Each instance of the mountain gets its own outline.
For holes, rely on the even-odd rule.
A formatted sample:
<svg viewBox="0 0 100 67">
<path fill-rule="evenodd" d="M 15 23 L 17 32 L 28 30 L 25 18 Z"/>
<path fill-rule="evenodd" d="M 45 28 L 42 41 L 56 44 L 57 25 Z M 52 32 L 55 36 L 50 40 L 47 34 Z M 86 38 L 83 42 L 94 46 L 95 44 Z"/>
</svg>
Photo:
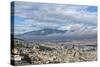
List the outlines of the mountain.
<svg viewBox="0 0 100 67">
<path fill-rule="evenodd" d="M 51 29 L 40 29 L 42 30 L 32 31 L 28 32 L 21 35 L 33 35 L 37 36 L 38 34 L 38 36 L 45 35 L 43 36 L 56 33 L 65 33 L 66 31 L 67 30 L 61 31 L 63 30 Z"/>
<path fill-rule="evenodd" d="M 63 30 L 51 29 L 45 28 L 47 29 L 42 29 L 40 30 L 27 32 L 23 34 L 17 35 L 15 35 L 15 39 L 16 38 L 27 40 L 56 40 L 61 38 L 58 38 L 63 36 L 55 36 L 58 34 L 65 34 L 63 33 L 67 32 L 67 30 Z M 52 34 L 55 34 L 53 37 Z"/>
<path fill-rule="evenodd" d="M 91 35 L 93 34 L 89 35 L 91 34 L 87 35 L 89 34 L 83 35 L 79 35 L 77 34 L 79 33 L 75 34 L 75 30 L 69 30 L 71 31 L 65 30 L 51 29 L 42 29 L 40 30 L 27 32 L 23 34 L 19 35 L 15 35 L 15 38 L 17 38 L 30 41 L 37 40 L 48 40 L 46 41 L 55 40 L 73 40 L 80 39 L 78 40 L 87 39 L 92 39 L 97 38 L 97 35 L 96 34 L 94 35 L 95 34 Z"/>
</svg>

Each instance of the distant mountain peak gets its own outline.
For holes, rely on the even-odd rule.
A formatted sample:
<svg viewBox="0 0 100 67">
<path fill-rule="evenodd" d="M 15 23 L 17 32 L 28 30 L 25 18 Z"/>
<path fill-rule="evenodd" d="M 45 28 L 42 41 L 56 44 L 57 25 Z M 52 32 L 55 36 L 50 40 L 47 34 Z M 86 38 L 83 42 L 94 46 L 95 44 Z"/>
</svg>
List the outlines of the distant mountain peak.
<svg viewBox="0 0 100 67">
<path fill-rule="evenodd" d="M 24 33 L 23 35 L 46 35 L 56 33 L 65 33 L 66 31 L 59 30 L 55 29 L 46 28 L 45 30 L 45 28 L 40 30 L 34 31 L 32 31 Z"/>
</svg>

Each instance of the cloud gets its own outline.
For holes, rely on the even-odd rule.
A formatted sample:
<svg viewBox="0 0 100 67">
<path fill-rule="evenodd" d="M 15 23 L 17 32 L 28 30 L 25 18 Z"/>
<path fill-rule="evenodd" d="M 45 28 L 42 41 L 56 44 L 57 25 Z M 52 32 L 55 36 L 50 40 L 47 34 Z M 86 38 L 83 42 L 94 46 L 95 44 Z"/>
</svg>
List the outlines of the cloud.
<svg viewBox="0 0 100 67">
<path fill-rule="evenodd" d="M 59 30 L 68 30 L 68 31 L 72 30 L 79 31 L 81 28 L 82 30 L 82 25 L 80 24 L 68 24 L 70 25 L 66 25 L 59 28 Z"/>
<path fill-rule="evenodd" d="M 19 21 L 21 20 L 18 21 L 18 19 L 15 19 L 15 33 L 20 34 L 31 31 L 38 30 L 45 28 L 50 28 L 62 30 L 74 30 L 78 32 L 66 33 L 63 34 L 66 35 L 66 34 L 70 36 L 71 35 L 79 34 L 80 35 L 85 34 L 83 35 L 92 34 L 96 35 L 97 29 L 97 11 L 91 11 L 90 8 L 92 6 L 80 5 L 71 5 L 57 4 L 53 4 L 39 3 L 23 2 L 15 1 L 15 10 L 14 14 L 15 18 L 17 17 L 24 20 Z"/>
<path fill-rule="evenodd" d="M 84 39 L 88 38 L 92 38 L 90 39 L 95 38 L 97 38 L 97 29 L 90 29 L 92 28 L 88 29 L 80 30 L 73 32 L 66 31 L 65 33 L 53 33 L 45 36 L 45 37 L 56 38 L 63 38 L 61 37 L 65 38 L 69 38 L 67 39 L 73 38 L 71 39 L 75 38 L 77 39 L 77 38 L 81 39 L 82 38 L 86 38 Z"/>
</svg>

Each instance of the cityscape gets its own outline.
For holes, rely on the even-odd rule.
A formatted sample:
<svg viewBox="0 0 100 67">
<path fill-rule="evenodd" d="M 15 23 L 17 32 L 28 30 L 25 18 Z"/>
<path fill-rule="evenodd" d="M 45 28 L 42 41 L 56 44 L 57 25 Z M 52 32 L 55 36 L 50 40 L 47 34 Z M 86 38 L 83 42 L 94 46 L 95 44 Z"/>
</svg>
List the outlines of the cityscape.
<svg viewBox="0 0 100 67">
<path fill-rule="evenodd" d="M 23 65 L 28 65 L 47 64 L 68 63 L 83 62 L 97 61 L 97 8 L 96 6 L 88 5 L 83 5 L 65 4 L 46 3 L 25 2 L 23 1 L 15 1 L 11 3 L 11 64 L 16 66 Z"/>
</svg>

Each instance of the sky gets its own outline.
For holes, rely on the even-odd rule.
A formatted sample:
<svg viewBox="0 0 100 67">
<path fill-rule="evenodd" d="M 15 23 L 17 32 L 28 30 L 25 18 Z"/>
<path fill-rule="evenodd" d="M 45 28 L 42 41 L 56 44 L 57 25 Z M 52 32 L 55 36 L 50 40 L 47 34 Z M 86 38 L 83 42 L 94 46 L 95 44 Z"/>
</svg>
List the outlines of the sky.
<svg viewBox="0 0 100 67">
<path fill-rule="evenodd" d="M 78 34 L 81 35 L 96 35 L 97 31 L 97 7 L 95 6 L 80 5 L 76 5 L 62 4 L 44 3 L 39 3 L 23 2 L 15 1 L 14 4 L 14 11 L 10 11 L 15 13 L 10 16 L 14 17 L 14 22 L 13 20 L 14 26 L 14 33 L 17 34 L 22 34 L 27 32 L 41 30 L 41 29 L 50 28 L 60 30 L 66 30 L 71 31 L 69 30 L 74 30 L 76 31 L 72 33 L 72 35 Z M 67 33 L 63 33 L 65 34 L 69 34 L 71 33 L 65 32 Z"/>
</svg>

